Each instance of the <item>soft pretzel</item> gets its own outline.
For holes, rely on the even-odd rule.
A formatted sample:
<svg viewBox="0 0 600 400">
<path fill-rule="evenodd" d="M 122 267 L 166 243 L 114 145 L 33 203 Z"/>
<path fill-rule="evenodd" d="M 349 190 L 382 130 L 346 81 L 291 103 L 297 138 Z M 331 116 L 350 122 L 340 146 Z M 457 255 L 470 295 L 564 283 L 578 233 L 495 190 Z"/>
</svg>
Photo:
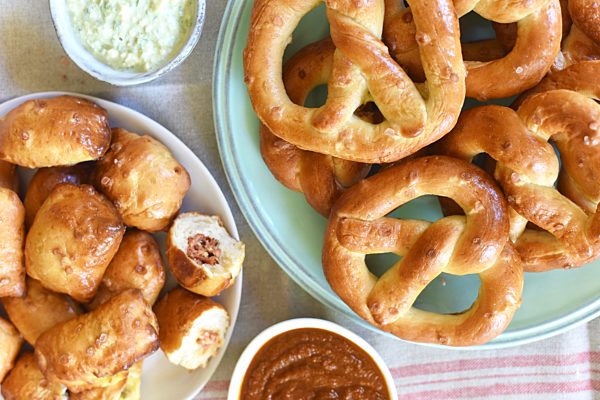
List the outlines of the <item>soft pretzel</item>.
<svg viewBox="0 0 600 400">
<path fill-rule="evenodd" d="M 508 238 L 509 225 L 505 200 L 492 180 L 480 169 L 460 160 L 441 156 L 431 156 L 402 162 L 358 183 L 343 194 L 332 211 L 326 232 L 323 253 L 323 264 L 325 275 L 333 290 L 361 317 L 381 328 L 407 340 L 457 346 L 481 344 L 494 338 L 506 328 L 520 304 L 523 281 L 521 263 Z M 442 272 L 459 275 L 479 274 L 481 281 L 480 295 L 471 308 L 461 313 L 444 315 L 417 309 L 413 305 L 417 297 L 426 286 Z M 418 197 L 431 194 L 453 198 L 464 210 L 467 215 L 447 217 L 433 223 L 417 220 L 401 220 L 385 217 L 396 208 Z M 379 278 L 370 273 L 365 262 L 365 254 L 392 252 L 404 257 Z"/>
<path fill-rule="evenodd" d="M 568 9 L 574 25 L 578 27 L 586 36 L 599 45 L 600 45 L 600 6 L 596 0 L 568 0 Z"/>
<path fill-rule="evenodd" d="M 563 20 L 563 39 L 561 47 L 561 51 L 556 58 L 551 72 L 559 71 L 571 65 L 587 61 L 600 60 L 600 8 L 591 1 L 585 0 L 561 0 L 561 5 Z"/>
<path fill-rule="evenodd" d="M 60 324 L 43 333 L 37 340 L 35 348 L 35 356 L 39 366 L 47 379 L 59 382 L 67 386 L 71 392 L 80 392 L 94 388 L 111 386 L 127 378 L 127 370 L 133 365 L 156 351 L 159 346 L 157 320 L 150 307 L 144 300 L 140 290 L 127 289 L 90 312 Z"/>
<path fill-rule="evenodd" d="M 5 377 L 14 366 L 15 361 L 20 350 L 23 340 L 16 328 L 8 321 L 0 317 L 0 347 L 2 350 L 0 353 L 0 382 L 2 382 Z"/>
<path fill-rule="evenodd" d="M 2 395 L 5 400 L 65 400 L 69 399 L 66 387 L 58 382 L 53 382 L 46 380 L 36 363 L 33 353 L 29 352 L 24 352 L 19 358 L 14 367 L 2 383 L 1 388 Z"/>
<path fill-rule="evenodd" d="M 166 230 L 181 207 L 184 198 L 191 185 L 191 179 L 189 173 L 175 158 L 169 149 L 159 141 L 148 135 L 139 135 L 117 127 L 113 132 L 113 141 L 105 157 L 97 163 L 94 180 L 96 185 L 116 206 L 126 225 L 150 232 Z"/>
<path fill-rule="evenodd" d="M 344 189 L 354 184 L 368 173 L 370 166 L 366 164 L 352 162 L 322 154 L 303 150 L 274 135 L 265 125 L 260 124 L 260 146 L 262 156 L 267 166 L 272 173 L 283 185 L 292 190 L 303 193 L 308 203 L 322 215 L 328 216 L 332 206 Z M 331 70 L 335 48 L 330 39 L 326 39 L 307 45 L 286 62 L 283 72 L 283 80 L 287 92 L 290 98 L 295 104 L 303 105 L 307 97 L 313 89 L 322 84 L 326 83 L 331 74 Z"/>
<path fill-rule="evenodd" d="M 0 159 L 23 167 L 34 168 L 73 165 L 81 162 L 98 159 L 108 150 L 111 139 L 111 133 L 106 110 L 87 100 L 71 96 L 60 96 L 54 98 L 30 100 L 10 111 L 4 118 L 0 118 Z"/>
<path fill-rule="evenodd" d="M 18 192 L 19 185 L 17 172 L 16 170 L 16 166 L 7 162 L 0 160 L 0 188 L 6 188 L 11 190 L 15 192 Z"/>
<path fill-rule="evenodd" d="M 516 112 L 506 107 L 488 106 L 471 109 L 464 112 L 453 132 L 436 146 L 440 152 L 470 161 L 477 154 L 486 153 L 497 161 L 495 175 L 506 195 L 510 205 L 518 214 L 513 217 L 513 237 L 515 245 L 523 260 L 525 270 L 534 272 L 560 268 L 571 268 L 583 265 L 600 255 L 600 213 L 596 210 L 600 200 L 600 106 L 592 99 L 576 92 L 565 90 L 553 90 L 533 95 L 525 99 Z M 561 186 L 567 186 L 566 197 L 553 186 L 559 175 L 559 161 L 552 146 L 547 142 L 550 138 L 561 154 L 562 168 L 560 178 Z M 528 220 L 543 230 L 525 229 Z"/>
<path fill-rule="evenodd" d="M 62 183 L 53 190 L 39 209 L 25 241 L 25 263 L 27 275 L 39 281 L 45 287 L 53 291 L 67 294 L 80 302 L 90 301 L 95 295 L 104 274 L 108 266 L 118 249 L 125 231 L 121 218 L 114 206 L 109 200 L 89 185 L 76 186 L 69 183 Z"/>
<path fill-rule="evenodd" d="M 26 223 L 29 228 L 32 224 L 37 212 L 52 190 L 60 183 L 70 183 L 76 185 L 80 185 L 86 183 L 90 183 L 94 165 L 93 163 L 82 163 L 73 166 L 42 168 L 38 169 L 32 178 L 27 189 L 24 200 L 24 204 L 26 212 Z"/>
<path fill-rule="evenodd" d="M 484 18 L 501 24 L 516 23 L 516 27 L 494 24 L 499 40 L 486 41 L 481 44 L 466 44 L 465 57 L 467 70 L 466 87 L 467 96 L 482 100 L 513 96 L 537 84 L 551 68 L 554 60 L 560 49 L 561 33 L 561 13 L 559 0 L 534 0 L 530 1 L 455 0 L 457 15 L 462 16 L 473 10 Z M 417 79 L 422 78 L 422 68 L 419 56 L 419 45 L 423 38 L 415 32 L 413 10 L 402 8 L 400 0 L 385 0 L 386 5 L 385 12 L 384 39 L 395 59 Z M 479 54 L 475 49 L 488 51 Z"/>
<path fill-rule="evenodd" d="M 19 297 L 23 295 L 25 291 L 25 269 L 23 248 L 24 240 L 24 231 L 25 211 L 24 207 L 16 193 L 9 189 L 0 187 L 0 297 L 4 297 L 8 296 Z"/>
<path fill-rule="evenodd" d="M 528 97 L 536 93 L 560 89 L 575 91 L 588 97 L 600 100 L 600 60 L 596 61 L 586 61 L 571 65 L 560 71 L 554 72 L 543 79 L 540 83 L 517 98 L 511 107 L 515 109 Z"/>
<path fill-rule="evenodd" d="M 244 55 L 245 79 L 253 106 L 261 121 L 277 136 L 303 149 L 322 153 L 349 160 L 368 163 L 395 161 L 414 152 L 438 139 L 450 130 L 454 124 L 464 101 L 464 82 L 465 70 L 460 53 L 459 28 L 453 6 L 449 0 L 412 0 L 414 19 L 422 41 L 420 47 L 427 80 L 423 88 L 424 95 L 391 57 L 380 38 L 383 21 L 383 3 L 379 1 L 326 1 L 332 39 L 336 47 L 326 104 L 318 108 L 308 108 L 294 104 L 286 93 L 282 78 L 282 56 L 293 31 L 302 17 L 319 4 L 322 0 L 256 0 L 252 11 L 250 32 Z M 353 114 L 358 108 L 369 101 L 375 102 L 385 119 L 375 126 Z M 432 18 L 437 14 L 445 18 Z"/>
<path fill-rule="evenodd" d="M 27 342 L 34 346 L 37 339 L 42 333 L 60 323 L 68 320 L 82 313 L 81 308 L 65 295 L 53 292 L 45 288 L 36 280 L 28 278 L 26 295 L 23 297 L 8 297 L 2 299 L 2 303 L 11 321 Z"/>
<path fill-rule="evenodd" d="M 141 290 L 146 302 L 152 306 L 155 302 L 165 283 L 165 269 L 158 244 L 154 237 L 146 232 L 133 229 L 126 232 L 118 250 L 110 262 L 103 276 L 94 299 L 87 305 L 88 309 L 93 309 L 126 289 L 132 288 Z"/>
<path fill-rule="evenodd" d="M 556 70 L 560 70 L 568 66 L 587 61 L 600 60 L 600 42 L 596 42 L 579 29 L 577 25 L 573 25 L 569 35 L 563 40 L 561 57 L 557 57 L 554 68 Z"/>
</svg>

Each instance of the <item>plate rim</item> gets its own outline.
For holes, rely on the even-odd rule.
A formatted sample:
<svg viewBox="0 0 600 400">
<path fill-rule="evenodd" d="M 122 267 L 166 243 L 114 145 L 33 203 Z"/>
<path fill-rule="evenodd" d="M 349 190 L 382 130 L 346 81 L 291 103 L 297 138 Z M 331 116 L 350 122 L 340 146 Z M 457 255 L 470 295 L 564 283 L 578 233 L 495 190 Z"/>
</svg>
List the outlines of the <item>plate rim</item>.
<svg viewBox="0 0 600 400">
<path fill-rule="evenodd" d="M 361 318 L 350 309 L 351 313 L 329 300 L 327 296 L 321 294 L 322 290 L 319 285 L 310 286 L 305 283 L 313 278 L 302 273 L 302 269 L 282 247 L 276 248 L 277 240 L 268 229 L 257 211 L 240 175 L 231 143 L 233 136 L 227 111 L 230 107 L 227 92 L 229 88 L 228 75 L 232 63 L 234 40 L 240 27 L 240 19 L 249 0 L 228 1 L 221 23 L 215 50 L 212 90 L 213 98 L 213 116 L 218 147 L 223 167 L 236 202 L 252 230 L 263 246 L 278 265 L 291 279 L 316 300 L 362 327 L 399 341 L 434 348 L 463 351 L 504 349 L 535 342 L 555 336 L 580 326 L 599 316 L 600 316 L 600 297 L 568 314 L 562 315 L 535 326 L 512 332 L 504 332 L 499 336 L 486 344 L 467 347 L 451 347 L 434 344 L 407 341 L 379 329 Z"/>
<path fill-rule="evenodd" d="M 24 95 L 8 97 L 0 102 L 0 107 L 14 103 L 21 103 L 33 99 L 53 97 L 68 95 L 87 99 L 103 107 L 102 103 L 108 104 L 112 107 L 119 109 L 151 126 L 153 132 L 160 130 L 167 132 L 171 135 L 173 140 L 192 158 L 196 160 L 202 171 L 208 178 L 209 184 L 215 187 L 219 203 L 224 205 L 225 215 L 220 215 L 231 235 L 239 241 L 239 234 L 236 222 L 230 206 L 221 188 L 210 171 L 199 157 L 173 132 L 155 120 L 140 112 L 129 107 L 104 98 L 81 93 L 64 91 L 43 91 L 29 93 Z M 230 313 L 230 325 L 220 352 L 212 358 L 213 366 L 204 383 L 194 388 L 192 393 L 185 398 L 189 400 L 194 399 L 212 379 L 222 360 L 228 348 L 235 329 L 241 305 L 243 281 L 243 268 L 232 286 L 226 290 L 233 290 L 235 308 Z M 187 369 L 181 368 L 181 374 L 190 373 Z M 164 145 L 171 151 L 170 146 Z"/>
</svg>

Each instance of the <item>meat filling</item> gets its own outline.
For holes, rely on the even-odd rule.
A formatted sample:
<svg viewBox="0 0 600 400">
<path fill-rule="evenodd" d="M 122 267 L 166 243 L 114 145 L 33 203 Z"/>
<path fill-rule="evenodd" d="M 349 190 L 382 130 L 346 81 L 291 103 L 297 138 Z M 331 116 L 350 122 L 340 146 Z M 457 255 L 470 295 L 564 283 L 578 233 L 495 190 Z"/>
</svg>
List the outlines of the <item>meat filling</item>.
<svg viewBox="0 0 600 400">
<path fill-rule="evenodd" d="M 219 258 L 222 252 L 219 246 L 219 241 L 215 239 L 202 234 L 197 234 L 188 238 L 188 242 L 187 255 L 196 262 L 202 264 L 215 265 L 219 263 Z"/>
</svg>

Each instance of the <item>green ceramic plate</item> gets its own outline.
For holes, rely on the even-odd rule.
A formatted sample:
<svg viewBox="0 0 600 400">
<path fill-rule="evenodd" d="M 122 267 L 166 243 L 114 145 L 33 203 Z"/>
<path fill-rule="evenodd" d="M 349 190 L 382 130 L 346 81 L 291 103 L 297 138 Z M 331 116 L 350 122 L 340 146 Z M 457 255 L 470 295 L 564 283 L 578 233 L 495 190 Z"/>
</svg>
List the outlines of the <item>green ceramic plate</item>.
<svg viewBox="0 0 600 400">
<path fill-rule="evenodd" d="M 214 74 L 214 111 L 216 128 L 222 160 L 236 199 L 254 231 L 264 246 L 281 267 L 301 286 L 314 297 L 364 326 L 376 329 L 353 313 L 330 288 L 324 277 L 321 266 L 321 246 L 326 221 L 308 206 L 303 196 L 286 189 L 274 179 L 262 161 L 259 149 L 258 120 L 252 109 L 243 80 L 242 52 L 245 46 L 249 25 L 249 17 L 253 2 L 249 0 L 229 1 L 224 17 L 218 41 Z M 512 346 L 550 337 L 600 315 L 600 261 L 578 269 L 526 275 L 523 303 L 506 332 L 482 348 L 493 348 Z M 420 296 L 416 305 L 421 308 L 443 312 L 455 312 L 467 308 L 476 297 L 479 284 L 477 276 L 458 277 L 445 275 L 438 278 Z M 321 6 L 310 13 L 299 26 L 288 49 L 288 54 L 292 54 L 301 47 L 328 34 L 328 26 Z M 412 202 L 397 211 L 396 215 L 411 218 L 434 220 L 442 217 L 436 199 L 425 197 Z M 472 38 L 485 36 L 489 27 L 468 18 L 461 22 Z M 374 272 L 380 273 L 394 261 L 390 256 L 379 256 L 368 261 Z"/>
</svg>

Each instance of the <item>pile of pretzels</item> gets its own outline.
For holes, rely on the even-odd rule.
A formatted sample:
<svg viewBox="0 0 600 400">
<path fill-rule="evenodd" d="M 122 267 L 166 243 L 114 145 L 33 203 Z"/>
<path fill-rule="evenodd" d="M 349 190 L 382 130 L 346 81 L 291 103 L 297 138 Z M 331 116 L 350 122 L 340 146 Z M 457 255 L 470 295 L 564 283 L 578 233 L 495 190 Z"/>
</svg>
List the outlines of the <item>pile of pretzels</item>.
<svg viewBox="0 0 600 400">
<path fill-rule="evenodd" d="M 600 256 L 600 0 L 407 0 L 408 8 L 399 0 L 255 0 L 244 58 L 245 80 L 254 110 L 260 120 L 260 150 L 274 177 L 291 190 L 302 192 L 311 206 L 328 219 L 323 248 L 323 271 L 331 287 L 352 310 L 372 324 L 405 340 L 453 346 L 479 345 L 494 339 L 506 329 L 521 303 L 524 273 L 577 268 Z M 419 309 L 413 305 L 426 286 L 442 273 L 458 275 L 478 274 L 481 282 L 478 297 L 469 309 L 458 313 L 444 314 Z M 331 36 L 303 48 L 283 64 L 284 53 L 301 18 L 324 2 Z M 390 213 L 407 202 L 424 195 L 438 195 L 445 216 L 434 222 L 390 217 Z M 471 12 L 493 23 L 495 39 L 461 44 L 459 18 Z M 370 271 L 365 261 L 367 254 L 394 253 L 402 258 L 379 277 Z M 328 95 L 323 105 L 315 109 L 303 106 L 312 90 L 326 83 Z M 478 100 L 482 104 L 463 111 L 466 97 Z M 511 107 L 490 104 L 490 100 L 511 98 Z"/>
</svg>

